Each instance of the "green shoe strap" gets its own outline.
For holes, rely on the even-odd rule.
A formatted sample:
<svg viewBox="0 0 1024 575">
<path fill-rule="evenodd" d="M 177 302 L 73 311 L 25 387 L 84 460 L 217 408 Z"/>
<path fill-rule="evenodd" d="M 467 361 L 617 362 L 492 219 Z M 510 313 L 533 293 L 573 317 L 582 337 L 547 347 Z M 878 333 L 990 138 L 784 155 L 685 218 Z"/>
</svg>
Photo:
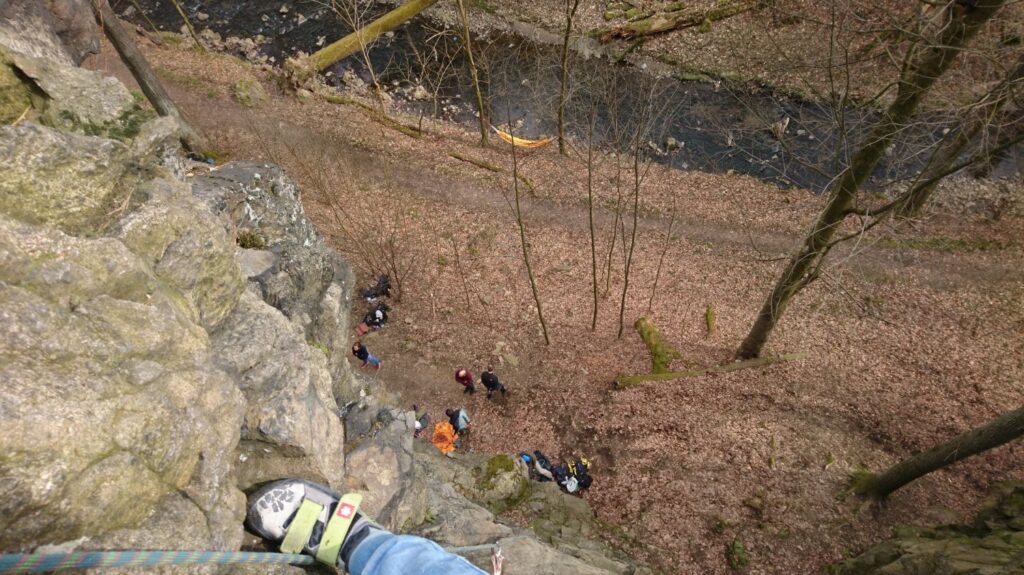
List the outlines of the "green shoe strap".
<svg viewBox="0 0 1024 575">
<path fill-rule="evenodd" d="M 286 553 L 301 553 L 308 542 L 320 515 L 323 510 L 323 506 L 305 498 L 287 530 L 286 536 L 281 546 L 281 552 Z"/>
<path fill-rule="evenodd" d="M 360 494 L 350 493 L 343 496 L 328 521 L 316 555 L 317 560 L 328 565 L 335 566 L 343 544 L 350 528 L 362 499 Z"/>
</svg>

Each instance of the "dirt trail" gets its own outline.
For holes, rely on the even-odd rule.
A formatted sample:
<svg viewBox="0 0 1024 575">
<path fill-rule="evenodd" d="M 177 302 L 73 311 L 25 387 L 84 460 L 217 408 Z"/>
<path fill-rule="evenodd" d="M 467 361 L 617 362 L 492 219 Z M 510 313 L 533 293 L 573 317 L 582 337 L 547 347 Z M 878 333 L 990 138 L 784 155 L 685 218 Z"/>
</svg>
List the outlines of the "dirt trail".
<svg viewBox="0 0 1024 575">
<path fill-rule="evenodd" d="M 473 147 L 473 135 L 439 124 L 421 141 L 379 127 L 356 109 L 276 95 L 258 111 L 241 108 L 229 96 L 233 82 L 255 71 L 231 59 L 145 46 L 174 97 L 228 156 L 280 162 L 303 187 L 306 210 L 332 244 L 354 264 L 364 284 L 370 274 L 341 225 L 399 226 L 413 275 L 388 327 L 365 340 L 385 361 L 379 377 L 404 404 L 418 403 L 437 419 L 446 407 L 466 405 L 476 421 L 471 448 L 492 453 L 540 449 L 557 458 L 581 451 L 596 460 L 596 483 L 586 496 L 600 517 L 623 529 L 610 540 L 671 573 L 726 573 L 724 545 L 741 536 L 752 559 L 751 573 L 808 573 L 882 538 L 896 523 L 939 521 L 974 508 L 994 481 L 1021 477 L 1024 447 L 1014 444 L 924 479 L 873 513 L 856 513 L 853 505 L 835 499 L 847 474 L 861 464 L 876 468 L 1024 402 L 1024 262 L 1019 219 L 988 223 L 950 217 L 933 219 L 906 233 L 913 238 L 982 238 L 1011 246 L 997 251 L 955 252 L 878 248 L 861 249 L 800 296 L 772 340 L 772 352 L 805 351 L 810 358 L 789 364 L 615 392 L 608 386 L 615 374 L 648 370 L 646 351 L 627 325 L 648 312 L 685 357 L 704 365 L 728 360 L 778 270 L 777 257 L 791 248 L 822 199 L 800 191 L 782 192 L 747 178 L 673 172 L 652 180 L 645 192 L 625 339 L 615 337 L 622 249 L 614 251 L 610 296 L 601 300 L 598 330 L 590 332 L 590 259 L 582 165 L 547 151 L 527 156 L 524 169 L 541 196 L 525 200 L 531 247 L 555 346 L 543 347 L 522 266 L 517 233 L 507 204 L 508 176 L 488 173 L 447 156 L 451 149 L 506 166 L 506 155 Z M 491 362 L 512 391 L 506 403 L 464 396 L 451 377 L 456 365 L 478 370 Z M 670 241 L 653 311 L 646 310 L 670 209 L 678 213 L 680 238 Z M 615 201 L 607 157 L 599 172 L 601 206 Z M 613 211 L 603 207 L 598 222 L 603 263 Z M 708 302 L 718 309 L 718 332 L 706 335 L 702 316 Z M 93 65 L 125 75 L 107 54 Z"/>
</svg>

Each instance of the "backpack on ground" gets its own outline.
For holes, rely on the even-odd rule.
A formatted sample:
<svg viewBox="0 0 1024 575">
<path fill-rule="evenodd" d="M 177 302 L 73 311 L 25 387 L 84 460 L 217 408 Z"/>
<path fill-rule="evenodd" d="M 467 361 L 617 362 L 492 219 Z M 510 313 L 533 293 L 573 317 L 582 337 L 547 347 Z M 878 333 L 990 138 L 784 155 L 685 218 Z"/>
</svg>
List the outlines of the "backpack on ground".
<svg viewBox="0 0 1024 575">
<path fill-rule="evenodd" d="M 591 475 L 589 473 L 590 462 L 585 458 L 577 458 L 569 463 L 569 470 L 572 476 L 575 477 L 578 484 L 579 491 L 585 490 L 591 485 L 593 480 Z"/>
</svg>

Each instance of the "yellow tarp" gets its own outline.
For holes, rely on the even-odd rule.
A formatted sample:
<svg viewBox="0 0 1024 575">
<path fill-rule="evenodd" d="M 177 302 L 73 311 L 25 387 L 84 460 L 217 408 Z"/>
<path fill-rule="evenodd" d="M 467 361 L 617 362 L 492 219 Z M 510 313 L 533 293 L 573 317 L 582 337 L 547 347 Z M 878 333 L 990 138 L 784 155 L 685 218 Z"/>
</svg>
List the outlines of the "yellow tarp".
<svg viewBox="0 0 1024 575">
<path fill-rule="evenodd" d="M 553 139 L 551 137 L 535 140 L 527 139 L 514 136 L 497 128 L 492 126 L 498 137 L 507 143 L 520 147 L 530 149 L 535 149 L 543 147 L 550 143 Z"/>
</svg>

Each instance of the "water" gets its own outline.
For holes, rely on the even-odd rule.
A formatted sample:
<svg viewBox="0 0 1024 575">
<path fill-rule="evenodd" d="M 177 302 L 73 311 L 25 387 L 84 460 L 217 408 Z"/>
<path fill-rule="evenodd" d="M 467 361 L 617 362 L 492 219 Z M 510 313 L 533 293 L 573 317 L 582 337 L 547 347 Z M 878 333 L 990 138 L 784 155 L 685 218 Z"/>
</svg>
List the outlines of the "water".
<svg viewBox="0 0 1024 575">
<path fill-rule="evenodd" d="M 849 109 L 844 113 L 845 137 L 837 128 L 836 114 L 830 106 L 765 91 L 736 90 L 719 83 L 683 80 L 612 62 L 606 57 L 584 57 L 574 56 L 571 99 L 567 109 L 567 129 L 576 145 L 584 146 L 591 137 L 597 146 L 623 151 L 639 143 L 646 157 L 684 169 L 748 174 L 783 187 L 796 186 L 822 191 L 843 167 L 852 148 L 863 138 L 877 115 L 871 109 Z M 368 57 L 381 85 L 394 97 L 397 105 L 413 113 L 473 125 L 477 122 L 471 81 L 457 30 L 419 16 L 371 46 Z M 492 33 L 473 37 L 473 46 L 493 124 L 506 129 L 510 121 L 517 135 L 528 138 L 557 134 L 560 46 L 506 33 Z M 272 1 L 262 0 L 183 0 L 197 30 L 208 27 L 225 37 L 268 37 L 259 50 L 279 62 L 298 51 L 310 53 L 350 32 L 352 28 L 328 7 L 329 0 Z M 928 153 L 954 121 L 948 114 L 921 114 L 913 126 L 901 134 L 866 184 L 875 189 L 912 177 L 925 163 Z M 150 19 L 164 29 L 177 30 L 183 22 L 169 1 L 139 0 Z M 327 70 L 329 83 L 341 84 L 341 78 L 355 76 L 368 84 L 372 78 L 361 55 L 351 56 Z M 1018 145 L 994 164 L 992 177 L 1011 176 L 1024 164 L 1024 146 Z M 359 20 L 365 24 L 388 8 L 373 5 Z M 201 11 L 210 17 L 204 22 L 196 17 Z M 678 149 L 670 150 L 669 141 L 678 142 Z M 136 14 L 136 23 L 145 24 Z"/>
</svg>

